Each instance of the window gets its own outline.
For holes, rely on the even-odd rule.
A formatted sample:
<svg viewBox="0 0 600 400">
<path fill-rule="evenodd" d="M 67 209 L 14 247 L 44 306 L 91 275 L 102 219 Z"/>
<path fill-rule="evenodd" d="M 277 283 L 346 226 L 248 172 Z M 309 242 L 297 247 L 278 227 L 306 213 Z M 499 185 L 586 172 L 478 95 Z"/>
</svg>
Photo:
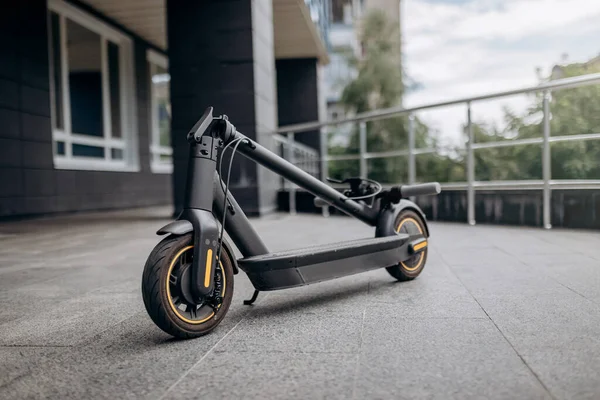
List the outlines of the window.
<svg viewBox="0 0 600 400">
<path fill-rule="evenodd" d="M 70 169 L 115 170 L 137 170 L 135 107 L 132 70 L 133 66 L 131 40 L 124 35 L 76 8 L 62 1 L 49 0 L 49 48 L 51 83 L 51 101 L 55 167 Z"/>
<path fill-rule="evenodd" d="M 171 135 L 171 113 L 170 90 L 170 76 L 168 70 L 168 61 L 166 57 L 156 52 L 148 50 L 147 54 L 150 76 L 151 99 L 150 104 L 151 110 L 150 114 L 151 118 L 151 168 L 153 172 L 158 172 L 171 173 L 173 169 L 172 158 Z"/>
<path fill-rule="evenodd" d="M 333 0 L 331 3 L 331 23 L 352 24 L 352 0 Z"/>
</svg>

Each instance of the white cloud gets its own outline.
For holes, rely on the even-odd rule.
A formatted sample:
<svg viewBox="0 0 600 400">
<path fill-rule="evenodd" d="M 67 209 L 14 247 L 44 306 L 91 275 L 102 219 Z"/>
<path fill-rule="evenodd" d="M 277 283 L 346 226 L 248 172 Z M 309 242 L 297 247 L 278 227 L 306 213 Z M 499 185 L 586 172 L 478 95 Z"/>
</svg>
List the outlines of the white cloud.
<svg viewBox="0 0 600 400">
<path fill-rule="evenodd" d="M 540 66 L 546 75 L 552 66 L 559 61 L 562 53 L 568 53 L 571 61 L 584 61 L 596 55 L 600 50 L 600 43 L 596 40 L 600 35 L 600 1 L 582 0 L 473 0 L 460 4 L 441 1 L 433 2 L 422 0 L 403 0 L 402 8 L 403 39 L 407 70 L 410 76 L 424 85 L 424 89 L 407 96 L 405 105 L 409 106 L 533 85 L 537 83 L 535 69 Z M 458 138 L 458 128 L 465 119 L 464 111 L 441 110 L 427 113 L 431 122 L 439 126 L 444 135 Z M 474 105 L 475 117 L 497 119 L 501 118 L 501 105 L 512 105 L 513 109 L 524 110 L 527 102 L 525 96 Z"/>
<path fill-rule="evenodd" d="M 442 40 L 465 39 L 492 39 L 496 38 L 507 39 L 521 38 L 526 35 L 545 34 L 551 31 L 577 23 L 592 16 L 600 14 L 600 2 L 585 0 L 542 0 L 482 1 L 474 0 L 463 4 L 451 3 L 433 3 L 421 0 L 404 0 L 403 5 L 404 16 L 403 21 L 404 32 L 408 35 L 427 32 L 434 34 L 440 31 L 444 31 L 445 35 Z"/>
</svg>

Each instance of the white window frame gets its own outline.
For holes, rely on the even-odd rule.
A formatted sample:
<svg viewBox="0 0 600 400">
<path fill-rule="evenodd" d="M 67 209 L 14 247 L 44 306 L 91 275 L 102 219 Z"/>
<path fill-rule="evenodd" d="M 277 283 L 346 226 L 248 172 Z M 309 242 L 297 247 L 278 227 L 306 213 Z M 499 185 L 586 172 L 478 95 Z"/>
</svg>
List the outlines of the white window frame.
<svg viewBox="0 0 600 400">
<path fill-rule="evenodd" d="M 54 168 L 59 169 L 74 169 L 83 170 L 136 172 L 140 170 L 138 149 L 137 110 L 133 50 L 133 42 L 131 38 L 100 20 L 72 5 L 62 0 L 48 0 L 48 9 L 59 16 L 61 63 L 62 107 L 63 129 L 56 129 L 55 110 L 54 64 L 50 62 L 50 101 L 52 110 L 53 146 Z M 98 34 L 101 41 L 102 94 L 104 135 L 100 138 L 72 132 L 68 68 L 67 39 L 67 19 L 72 21 Z M 111 124 L 110 91 L 108 64 L 108 40 L 116 43 L 119 48 L 119 62 L 121 138 L 112 137 Z M 90 145 L 104 148 L 104 158 L 72 156 L 72 144 Z M 111 154 L 113 148 L 123 150 L 123 160 L 113 160 Z M 55 149 L 59 141 L 64 143 L 65 155 L 58 155 Z M 53 48 L 49 45 L 49 56 L 51 61 L 53 56 Z M 51 26 L 49 22 L 48 27 L 50 38 Z"/>
<path fill-rule="evenodd" d="M 172 157 L 173 153 L 172 146 L 160 146 L 160 131 L 157 110 L 157 105 L 154 86 L 152 82 L 153 68 L 157 66 L 168 70 L 169 64 L 167 57 L 153 50 L 149 49 L 147 52 L 147 60 L 149 68 L 150 102 L 150 115 L 151 137 L 150 145 L 151 165 L 151 171 L 155 173 L 173 173 L 173 163 L 172 158 L 168 161 L 162 161 L 159 157 L 167 155 Z"/>
</svg>

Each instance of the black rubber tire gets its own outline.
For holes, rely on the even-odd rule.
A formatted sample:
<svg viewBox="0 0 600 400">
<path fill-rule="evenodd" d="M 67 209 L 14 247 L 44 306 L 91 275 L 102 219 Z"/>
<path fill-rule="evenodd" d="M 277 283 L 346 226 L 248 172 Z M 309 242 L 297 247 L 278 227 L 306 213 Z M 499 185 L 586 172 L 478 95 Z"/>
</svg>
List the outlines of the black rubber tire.
<svg viewBox="0 0 600 400">
<path fill-rule="evenodd" d="M 210 319 L 199 324 L 193 324 L 185 322 L 172 310 L 167 295 L 166 281 L 170 265 L 176 255 L 183 249 L 192 245 L 193 237 L 191 233 L 180 236 L 169 236 L 161 241 L 153 250 L 149 256 L 145 265 L 142 280 L 142 296 L 147 312 L 155 324 L 165 332 L 177 338 L 188 339 L 205 335 L 215 329 L 223 319 L 229 308 L 233 297 L 234 279 L 232 256 L 223 248 L 221 259 L 222 268 L 225 278 L 225 291 L 221 306 Z"/>
<path fill-rule="evenodd" d="M 427 260 L 428 247 L 424 251 L 419 254 L 414 256 L 410 259 L 391 267 L 387 267 L 386 270 L 390 275 L 399 281 L 409 281 L 418 277 L 423 270 Z M 405 210 L 399 213 L 394 223 L 394 230 L 398 231 L 399 226 L 404 223 L 411 222 L 418 227 L 423 235 L 426 235 L 426 230 L 422 218 L 413 211 L 411 210 Z M 415 269 L 410 267 L 415 267 L 415 262 L 417 265 Z"/>
</svg>

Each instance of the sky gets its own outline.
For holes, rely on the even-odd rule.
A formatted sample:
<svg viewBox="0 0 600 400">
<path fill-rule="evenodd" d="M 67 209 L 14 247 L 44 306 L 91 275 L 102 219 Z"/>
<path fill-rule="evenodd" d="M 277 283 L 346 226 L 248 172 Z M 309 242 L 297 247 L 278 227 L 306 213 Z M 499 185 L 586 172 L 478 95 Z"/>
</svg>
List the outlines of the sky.
<svg viewBox="0 0 600 400">
<path fill-rule="evenodd" d="M 545 77 L 556 63 L 565 63 L 562 58 L 567 55 L 566 62 L 583 62 L 600 54 L 600 0 L 402 0 L 401 16 L 405 67 L 409 76 L 421 85 L 420 89 L 408 94 L 405 99 L 405 106 L 413 106 L 457 98 L 530 86 L 538 83 L 536 68 L 540 68 Z M 444 137 L 455 142 L 459 140 L 460 124 L 466 121 L 466 109 L 463 105 L 444 110 L 421 113 L 419 117 L 441 130 Z M 524 96 L 473 104 L 473 115 L 476 120 L 501 120 L 501 105 L 507 105 L 516 111 L 524 111 L 529 100 Z"/>
</svg>

